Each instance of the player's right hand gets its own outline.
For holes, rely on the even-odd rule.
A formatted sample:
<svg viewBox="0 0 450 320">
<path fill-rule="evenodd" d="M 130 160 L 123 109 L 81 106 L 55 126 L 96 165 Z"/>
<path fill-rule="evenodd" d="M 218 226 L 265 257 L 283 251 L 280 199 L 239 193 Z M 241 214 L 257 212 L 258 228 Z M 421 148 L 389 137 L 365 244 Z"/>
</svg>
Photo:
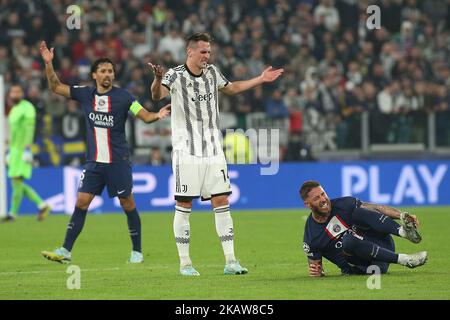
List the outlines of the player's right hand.
<svg viewBox="0 0 450 320">
<path fill-rule="evenodd" d="M 159 119 L 163 119 L 169 116 L 170 116 L 171 110 L 171 106 L 172 105 L 168 104 L 163 107 L 162 107 L 158 113 L 158 117 Z"/>
<path fill-rule="evenodd" d="M 164 73 L 164 69 L 163 67 L 159 65 L 155 65 L 149 62 L 148 64 L 153 71 L 155 75 L 156 78 L 161 79 Z"/>
<path fill-rule="evenodd" d="M 54 48 L 48 49 L 45 41 L 42 41 L 40 45 L 40 50 L 41 56 L 45 63 L 48 63 L 52 61 L 54 56 Z"/>
<path fill-rule="evenodd" d="M 317 264 L 311 263 L 309 265 L 309 276 L 314 277 L 321 277 L 323 275 L 322 268 L 321 264 Z"/>
</svg>

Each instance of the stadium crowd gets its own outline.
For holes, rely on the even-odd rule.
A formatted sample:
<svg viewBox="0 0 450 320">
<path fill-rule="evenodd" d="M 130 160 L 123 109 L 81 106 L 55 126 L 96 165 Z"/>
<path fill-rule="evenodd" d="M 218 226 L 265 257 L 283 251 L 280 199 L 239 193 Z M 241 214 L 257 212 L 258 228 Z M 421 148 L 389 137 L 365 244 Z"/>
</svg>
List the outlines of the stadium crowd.
<svg viewBox="0 0 450 320">
<path fill-rule="evenodd" d="M 273 85 L 261 87 L 242 95 L 221 98 L 222 124 L 224 128 L 276 127 L 281 129 L 282 160 L 298 161 L 309 157 L 308 147 L 314 151 L 361 148 L 361 116 L 365 110 L 370 114 L 370 138 L 372 143 L 398 143 L 427 142 L 427 114 L 435 113 L 438 146 L 450 146 L 450 93 L 450 0 L 381 0 L 377 1 L 337 0 L 166 0 L 113 0 L 109 1 L 91 0 L 75 1 L 80 7 L 81 29 L 67 28 L 67 8 L 73 4 L 72 0 L 27 1 L 23 0 L 0 0 L 0 72 L 5 78 L 6 88 L 16 81 L 26 88 L 27 99 L 37 107 L 39 124 L 36 134 L 37 159 L 40 165 L 75 164 L 83 158 L 83 118 L 74 101 L 69 102 L 49 92 L 38 48 L 40 40 L 55 48 L 54 66 L 62 83 L 93 85 L 89 75 L 90 65 L 96 58 L 107 56 L 116 62 L 116 84 L 129 90 L 146 107 L 155 111 L 168 101 L 152 102 L 149 87 L 153 78 L 146 62 L 161 64 L 167 68 L 183 63 L 185 58 L 185 37 L 197 31 L 209 31 L 214 39 L 211 62 L 217 65 L 230 81 L 258 76 L 266 65 L 286 68 L 283 77 Z M 170 161 L 170 120 L 147 126 L 139 126 L 130 118 L 128 132 L 135 159 L 155 165 Z M 373 1 L 381 8 L 381 29 L 367 29 L 367 8 Z"/>
</svg>

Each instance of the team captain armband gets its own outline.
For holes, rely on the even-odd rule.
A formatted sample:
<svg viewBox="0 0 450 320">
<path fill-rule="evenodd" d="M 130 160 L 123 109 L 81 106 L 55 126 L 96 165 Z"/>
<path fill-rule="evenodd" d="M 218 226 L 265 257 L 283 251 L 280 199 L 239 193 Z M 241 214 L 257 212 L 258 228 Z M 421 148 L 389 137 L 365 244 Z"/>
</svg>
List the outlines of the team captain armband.
<svg viewBox="0 0 450 320">
<path fill-rule="evenodd" d="M 142 109 L 143 109 L 143 107 L 139 102 L 135 101 L 131 104 L 131 105 L 129 110 L 136 116 L 138 112 Z"/>
</svg>

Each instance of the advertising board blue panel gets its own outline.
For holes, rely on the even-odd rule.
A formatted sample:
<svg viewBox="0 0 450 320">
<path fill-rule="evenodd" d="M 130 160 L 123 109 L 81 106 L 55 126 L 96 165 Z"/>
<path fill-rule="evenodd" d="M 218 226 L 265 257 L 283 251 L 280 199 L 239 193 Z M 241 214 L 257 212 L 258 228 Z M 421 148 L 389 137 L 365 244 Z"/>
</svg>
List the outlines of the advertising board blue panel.
<svg viewBox="0 0 450 320">
<path fill-rule="evenodd" d="M 365 201 L 396 206 L 450 205 L 450 175 L 449 171 L 450 161 L 378 161 L 370 162 L 283 163 L 275 170 L 276 174 L 264 175 L 263 167 L 259 165 L 229 165 L 229 172 L 233 193 L 230 198 L 233 209 L 264 209 L 287 208 L 304 208 L 298 192 L 301 185 L 305 180 L 317 180 L 321 182 L 330 197 L 353 195 Z M 153 167 L 137 166 L 133 168 L 134 194 L 139 212 L 156 211 L 172 211 L 175 202 L 173 196 L 174 186 L 171 166 Z M 55 212 L 71 213 L 74 207 L 81 169 L 70 167 L 62 168 L 35 168 L 32 179 L 28 182 L 51 204 Z M 122 212 L 117 198 L 109 199 L 105 191 L 101 197 L 96 197 L 90 207 L 90 211 L 99 213 L 104 212 Z M 20 213 L 33 213 L 37 210 L 27 199 L 20 209 Z M 210 210 L 209 202 L 195 201 L 195 208 L 205 210 Z M 8 194 L 11 194 L 10 185 L 8 181 Z M 274 169 L 268 171 L 274 174 Z"/>
</svg>

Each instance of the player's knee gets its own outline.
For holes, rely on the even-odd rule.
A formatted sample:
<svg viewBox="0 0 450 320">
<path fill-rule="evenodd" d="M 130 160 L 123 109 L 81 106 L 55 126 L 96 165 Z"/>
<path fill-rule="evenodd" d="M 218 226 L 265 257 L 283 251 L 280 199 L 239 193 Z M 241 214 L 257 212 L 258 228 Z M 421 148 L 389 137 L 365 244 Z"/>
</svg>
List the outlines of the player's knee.
<svg viewBox="0 0 450 320">
<path fill-rule="evenodd" d="M 135 208 L 135 204 L 133 200 L 134 199 L 124 198 L 119 198 L 119 201 L 122 208 L 127 212 L 131 211 Z"/>
<path fill-rule="evenodd" d="M 91 200 L 86 198 L 81 198 L 79 197 L 76 202 L 76 207 L 83 210 L 88 210 Z"/>
<path fill-rule="evenodd" d="M 191 209 L 192 207 L 192 200 L 185 198 L 187 199 L 178 199 L 176 202 L 176 206 L 178 206 L 184 208 Z"/>
<path fill-rule="evenodd" d="M 224 195 L 220 196 L 212 197 L 211 200 L 212 205 L 214 208 L 218 207 L 225 206 L 229 205 L 228 196 Z"/>
</svg>

